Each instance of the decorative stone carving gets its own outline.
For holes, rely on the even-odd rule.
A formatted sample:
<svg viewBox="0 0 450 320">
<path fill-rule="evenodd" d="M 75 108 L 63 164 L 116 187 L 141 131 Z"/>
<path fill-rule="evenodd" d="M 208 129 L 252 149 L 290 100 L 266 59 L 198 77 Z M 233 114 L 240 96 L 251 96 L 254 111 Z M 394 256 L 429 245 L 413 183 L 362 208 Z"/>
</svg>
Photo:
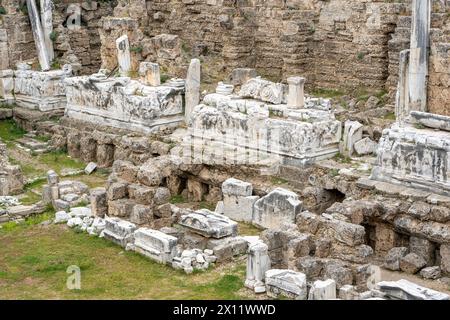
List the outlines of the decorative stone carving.
<svg viewBox="0 0 450 320">
<path fill-rule="evenodd" d="M 218 239 L 229 236 L 233 236 L 237 234 L 237 230 L 238 224 L 227 217 L 215 213 L 206 209 L 202 209 L 197 211 L 190 213 L 181 216 L 179 220 L 179 224 L 187 228 L 195 233 L 199 234 L 205 237 L 209 237 Z"/>
<path fill-rule="evenodd" d="M 362 137 L 363 125 L 356 121 L 347 120 L 345 123 L 344 129 L 343 140 L 343 153 L 348 156 L 352 156 L 352 155 L 354 151 L 354 144 L 360 140 L 362 139 Z"/>
<path fill-rule="evenodd" d="M 274 83 L 270 81 L 262 79 L 261 77 L 257 77 L 249 80 L 242 86 L 239 95 L 243 98 L 251 98 L 260 100 L 265 102 L 269 102 L 275 104 L 280 104 L 286 102 L 286 92 L 287 90 L 285 85 L 278 83 Z"/>
<path fill-rule="evenodd" d="M 377 283 L 377 288 L 388 296 L 395 299 L 406 300 L 450 300 L 450 296 L 446 294 L 430 289 L 421 286 L 406 280 L 402 279 L 397 281 L 385 281 Z"/>
<path fill-rule="evenodd" d="M 284 269 L 273 269 L 267 271 L 265 275 L 266 287 L 267 295 L 270 297 L 277 298 L 281 295 L 292 299 L 299 300 L 306 300 L 307 296 L 307 290 L 306 275 L 302 273 Z"/>
<path fill-rule="evenodd" d="M 230 95 L 233 93 L 234 87 L 233 85 L 226 84 L 222 82 L 219 82 L 217 87 L 216 89 L 216 93 L 219 94 L 226 95 Z"/>
<path fill-rule="evenodd" d="M 336 299 L 336 283 L 333 279 L 329 279 L 324 281 L 320 280 L 315 281 L 312 286 L 310 290 L 308 300 L 331 300 Z"/>
<path fill-rule="evenodd" d="M 117 218 L 105 218 L 105 228 L 102 233 L 101 236 L 125 248 L 129 243 L 133 243 L 134 239 L 134 231 L 136 230 L 136 226 L 133 224 L 124 220 Z"/>
<path fill-rule="evenodd" d="M 157 130 L 162 127 L 175 127 L 184 120 L 182 90 L 167 86 L 152 87 L 143 85 L 138 81 L 122 78 L 101 79 L 83 76 L 66 79 L 67 104 L 66 115 L 70 118 L 117 128 L 147 133 Z"/>
</svg>

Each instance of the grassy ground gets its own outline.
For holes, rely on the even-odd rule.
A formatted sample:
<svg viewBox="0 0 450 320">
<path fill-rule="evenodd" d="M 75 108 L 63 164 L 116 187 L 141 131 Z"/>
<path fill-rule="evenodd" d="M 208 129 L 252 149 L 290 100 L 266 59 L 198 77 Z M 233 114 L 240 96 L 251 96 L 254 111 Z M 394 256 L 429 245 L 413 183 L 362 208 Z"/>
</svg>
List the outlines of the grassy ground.
<svg viewBox="0 0 450 320">
<path fill-rule="evenodd" d="M 251 293 L 243 287 L 245 276 L 245 261 L 223 265 L 205 272 L 188 275 L 169 267 L 158 264 L 132 252 L 125 252 L 122 248 L 102 239 L 75 232 L 62 225 L 35 225 L 40 221 L 49 218 L 48 214 L 17 226 L 12 223 L 5 225 L 0 231 L 0 299 L 235 299 L 252 298 Z M 66 286 L 67 276 L 66 269 L 72 265 L 78 265 L 81 270 L 81 290 L 69 290 Z"/>
</svg>

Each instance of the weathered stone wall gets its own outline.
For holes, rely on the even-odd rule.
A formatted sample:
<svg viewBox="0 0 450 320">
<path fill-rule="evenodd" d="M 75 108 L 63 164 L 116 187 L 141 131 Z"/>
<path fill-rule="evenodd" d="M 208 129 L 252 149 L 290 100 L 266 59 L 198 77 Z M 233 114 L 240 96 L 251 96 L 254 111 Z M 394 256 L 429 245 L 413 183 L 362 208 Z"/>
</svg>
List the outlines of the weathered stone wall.
<svg viewBox="0 0 450 320">
<path fill-rule="evenodd" d="M 101 64 L 100 57 L 100 38 L 98 29 L 101 16 L 112 15 L 112 8 L 115 4 L 115 1 L 98 1 L 61 0 L 54 1 L 55 7 L 53 17 L 53 25 L 56 37 L 55 44 L 55 55 L 59 64 L 63 64 L 67 62 L 79 64 L 78 72 L 89 74 L 97 71 Z M 0 14 L 0 69 L 14 68 L 15 64 L 20 61 L 29 60 L 35 58 L 37 54 L 26 9 L 25 1 L 9 0 L 1 0 L 0 5 L 5 8 L 6 14 Z M 67 9 L 72 4 L 80 4 L 81 12 L 81 28 L 78 30 L 71 30 L 67 28 L 67 20 L 71 15 Z"/>
<path fill-rule="evenodd" d="M 316 0 L 302 1 L 244 1 L 236 2 L 217 0 L 160 1 L 147 2 L 149 21 L 148 31 L 152 36 L 163 32 L 179 35 L 183 42 L 183 49 L 192 55 L 219 55 L 222 59 L 220 65 L 224 71 L 236 67 L 254 67 L 264 76 L 279 80 L 294 74 L 306 75 L 310 84 L 327 88 L 336 88 L 347 87 L 354 88 L 367 87 L 380 89 L 384 87 L 388 74 L 388 41 L 395 28 L 398 18 L 406 6 L 405 1 L 358 1 L 342 0 L 320 1 Z"/>
</svg>

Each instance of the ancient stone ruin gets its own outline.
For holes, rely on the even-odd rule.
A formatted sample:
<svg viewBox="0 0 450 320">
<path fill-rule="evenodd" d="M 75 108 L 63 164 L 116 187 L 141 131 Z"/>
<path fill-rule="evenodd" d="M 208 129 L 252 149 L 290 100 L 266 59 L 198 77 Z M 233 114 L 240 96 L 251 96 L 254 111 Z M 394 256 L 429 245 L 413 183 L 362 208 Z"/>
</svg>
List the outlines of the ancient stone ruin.
<svg viewBox="0 0 450 320">
<path fill-rule="evenodd" d="M 43 213 L 52 217 L 44 227 L 82 233 L 90 241 L 108 241 L 122 254 L 127 251 L 146 262 L 187 278 L 239 266 L 242 298 L 312 300 L 449 300 L 450 268 L 450 70 L 448 63 L 450 8 L 448 1 L 428 0 L 391 1 L 353 0 L 241 3 L 230 6 L 220 1 L 74 1 L 26 0 L 21 7 L 10 0 L 0 0 L 0 138 L 0 199 L 0 225 L 20 224 Z"/>
</svg>

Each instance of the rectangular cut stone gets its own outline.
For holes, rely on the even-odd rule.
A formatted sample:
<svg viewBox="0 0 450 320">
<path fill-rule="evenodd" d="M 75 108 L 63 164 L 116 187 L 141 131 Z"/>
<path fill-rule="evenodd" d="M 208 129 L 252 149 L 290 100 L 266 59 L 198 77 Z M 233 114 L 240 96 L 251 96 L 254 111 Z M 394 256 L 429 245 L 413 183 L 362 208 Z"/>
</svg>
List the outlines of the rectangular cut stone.
<svg viewBox="0 0 450 320">
<path fill-rule="evenodd" d="M 401 126 L 395 124 L 389 129 L 384 130 L 378 146 L 376 162 L 372 171 L 371 179 L 424 190 L 445 196 L 450 195 L 450 174 L 448 170 L 450 166 L 450 132 L 427 129 L 421 129 L 411 126 Z"/>
<path fill-rule="evenodd" d="M 42 112 L 57 111 L 63 113 L 67 102 L 66 97 L 66 93 L 64 84 L 64 80 L 72 75 L 72 70 L 70 65 L 65 65 L 62 70 L 54 70 L 45 72 L 29 70 L 16 70 L 14 73 L 14 93 L 16 100 L 16 104 L 21 107 L 33 110 L 37 110 Z"/>
<path fill-rule="evenodd" d="M 117 54 L 120 75 L 125 77 L 129 76 L 129 74 L 131 70 L 131 58 L 130 47 L 128 37 L 127 35 L 123 35 L 116 40 L 116 45 L 118 53 Z"/>
<path fill-rule="evenodd" d="M 223 199 L 223 214 L 233 220 L 237 221 L 248 222 L 252 222 L 253 214 L 253 210 L 255 202 L 259 199 L 259 196 L 250 196 L 244 197 L 224 194 Z"/>
<path fill-rule="evenodd" d="M 336 299 L 336 283 L 333 279 L 329 279 L 324 281 L 320 280 L 315 281 L 312 286 L 310 290 L 308 300 L 331 300 Z"/>
<path fill-rule="evenodd" d="M 436 129 L 447 131 L 450 131 L 450 117 L 441 115 L 424 112 L 416 111 L 411 111 L 410 114 L 411 118 L 426 127 Z"/>
<path fill-rule="evenodd" d="M 227 217 L 215 213 L 206 209 L 202 209 L 185 215 L 180 216 L 179 224 L 185 227 L 194 232 L 206 237 L 216 238 L 217 239 L 229 236 L 236 235 L 237 231 L 238 224 Z"/>
<path fill-rule="evenodd" d="M 160 69 L 159 65 L 157 63 L 145 62 L 141 62 L 139 68 L 139 74 L 141 82 L 146 85 L 151 86 L 158 86 L 161 84 Z"/>
<path fill-rule="evenodd" d="M 284 223 L 295 223 L 296 215 L 302 211 L 302 202 L 298 199 L 298 195 L 291 191 L 281 188 L 277 188 L 257 201 L 255 203 L 253 212 L 252 223 L 263 228 L 279 228 Z"/>
<path fill-rule="evenodd" d="M 105 239 L 107 239 L 125 248 L 129 243 L 133 243 L 134 239 L 133 238 L 133 234 L 137 227 L 133 224 L 124 220 L 117 218 L 105 218 L 105 228 L 102 233 Z"/>
<path fill-rule="evenodd" d="M 13 102 L 14 101 L 14 97 L 13 93 L 14 89 L 14 74 L 13 70 L 1 70 L 0 73 L 0 101 L 2 101 L 9 104 Z"/>
<path fill-rule="evenodd" d="M 103 75 L 96 74 L 91 76 L 73 77 L 66 80 L 67 103 L 66 114 L 69 118 L 116 128 L 148 133 L 167 127 L 175 127 L 184 121 L 182 89 L 166 86 L 150 87 L 129 78 L 120 78 L 108 79 Z M 105 99 L 106 95 L 110 99 Z"/>
<path fill-rule="evenodd" d="M 396 120 L 403 123 L 409 114 L 409 78 L 408 80 L 409 72 L 409 66 L 410 50 L 408 49 L 400 52 L 399 69 L 399 77 L 397 90 L 396 95 L 396 101 L 395 110 Z"/>
<path fill-rule="evenodd" d="M 237 99 L 233 96 L 214 93 L 206 95 L 201 104 L 195 107 L 190 117 L 188 134 L 183 141 L 183 156 L 193 163 L 216 164 L 228 164 L 232 165 L 245 164 L 275 166 L 280 163 L 295 166 L 301 166 L 332 157 L 339 152 L 339 144 L 342 132 L 341 123 L 337 121 L 332 113 L 320 110 L 320 116 L 316 117 L 312 109 L 302 112 L 298 109 L 288 109 L 286 105 L 267 105 L 262 101 L 247 99 Z M 295 112 L 304 114 L 308 118 L 303 121 L 289 116 Z M 276 118 L 271 116 L 275 109 L 286 110 L 286 112 L 278 111 Z"/>
<path fill-rule="evenodd" d="M 277 298 L 280 296 L 284 296 L 292 299 L 299 300 L 307 300 L 307 290 L 306 275 L 302 273 L 284 269 L 272 269 L 265 272 L 266 291 L 269 297 Z"/>
<path fill-rule="evenodd" d="M 140 228 L 134 232 L 134 251 L 144 255 L 149 258 L 163 264 L 171 263 L 173 258 L 176 254 L 177 238 L 156 230 L 154 230 L 147 228 Z"/>
<path fill-rule="evenodd" d="M 222 185 L 222 193 L 227 195 L 244 196 L 251 196 L 253 191 L 251 183 L 245 182 L 234 178 L 230 178 L 226 180 L 225 180 Z"/>
<path fill-rule="evenodd" d="M 424 287 L 418 285 L 406 280 L 402 279 L 397 281 L 386 281 L 380 282 L 376 285 L 380 291 L 384 293 L 388 296 L 395 299 L 406 300 L 450 300 L 450 296 L 446 294 Z"/>
</svg>

